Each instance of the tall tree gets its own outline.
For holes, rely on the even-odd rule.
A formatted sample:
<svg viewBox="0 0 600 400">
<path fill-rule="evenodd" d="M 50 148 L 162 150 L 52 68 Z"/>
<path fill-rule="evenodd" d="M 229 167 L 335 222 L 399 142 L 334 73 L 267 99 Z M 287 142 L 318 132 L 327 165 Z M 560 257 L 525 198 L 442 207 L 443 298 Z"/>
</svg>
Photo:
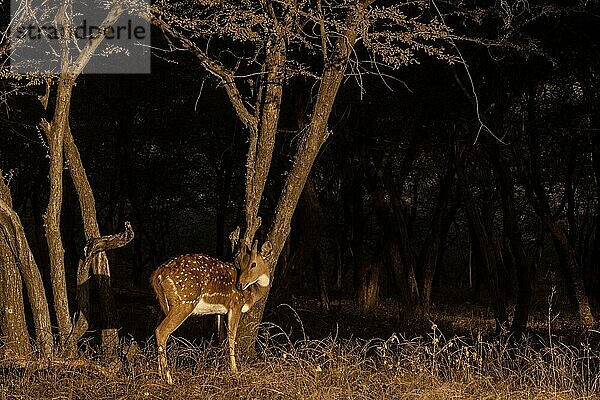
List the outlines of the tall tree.
<svg viewBox="0 0 600 400">
<path fill-rule="evenodd" d="M 60 3 L 52 24 L 61 33 L 59 37 L 60 51 L 59 60 L 60 72 L 54 76 L 48 75 L 45 80 L 46 86 L 46 93 L 39 98 L 44 108 L 48 107 L 52 86 L 56 84 L 53 108 L 50 112 L 52 116 L 50 123 L 43 118 L 40 125 L 47 139 L 50 163 L 49 174 L 50 189 L 48 205 L 44 217 L 44 223 L 48 247 L 54 308 L 58 324 L 59 342 L 63 350 L 72 353 L 76 347 L 76 340 L 66 343 L 67 338 L 71 337 L 74 329 L 69 309 L 63 242 L 61 234 L 61 214 L 63 199 L 63 170 L 65 159 L 69 164 L 71 173 L 80 201 L 86 239 L 100 237 L 93 195 L 70 130 L 69 119 L 73 88 L 77 79 L 90 60 L 112 25 L 116 22 L 127 7 L 127 3 L 116 1 L 112 5 L 99 27 L 100 34 L 92 36 L 77 53 L 73 54 L 71 41 L 75 40 L 70 31 L 73 9 L 68 2 Z M 100 252 L 93 264 L 93 270 L 100 278 L 100 290 L 103 313 L 107 318 L 111 318 L 112 308 L 109 282 L 110 276 L 106 256 Z M 41 6 L 35 9 L 17 8 L 19 12 L 14 21 L 18 24 L 36 17 L 37 13 L 50 12 Z M 110 342 L 110 347 L 114 349 L 118 341 L 115 328 L 103 331 L 103 344 Z M 47 329 L 43 307 L 39 307 L 33 311 L 37 327 Z M 43 354 L 48 354 L 47 338 L 38 336 Z M 38 78 L 33 74 L 29 78 L 35 83 Z M 37 288 L 37 302 L 42 295 Z M 31 260 L 30 259 L 28 272 L 32 274 Z M 19 237 L 20 242 L 25 245 L 23 238 Z M 81 330 L 81 326 L 76 325 L 76 330 Z"/>
<path fill-rule="evenodd" d="M 294 76 L 301 75 L 314 79 L 318 88 L 316 95 L 310 102 L 311 110 L 306 129 L 300 132 L 291 167 L 276 205 L 273 219 L 265 236 L 273 245 L 273 255 L 269 262 L 273 271 L 288 237 L 293 214 L 317 154 L 329 136 L 328 121 L 341 85 L 358 42 L 377 60 L 372 64 L 376 70 L 381 63 L 397 67 L 413 62 L 418 50 L 448 60 L 452 59 L 444 50 L 442 40 L 450 34 L 446 26 L 434 18 L 425 22 L 410 16 L 411 8 L 401 4 L 373 6 L 374 0 L 363 0 L 347 3 L 326 4 L 298 1 L 264 1 L 258 2 L 211 2 L 208 7 L 186 3 L 157 2 L 147 17 L 167 34 L 176 38 L 197 57 L 201 65 L 221 83 L 238 117 L 248 130 L 249 134 L 246 168 L 245 199 L 245 227 L 241 242 L 243 246 L 250 246 L 262 222 L 258 214 L 273 155 L 285 82 Z M 240 328 L 241 349 L 252 350 L 267 297 L 246 315 Z M 223 57 L 210 40 L 215 34 L 229 42 L 231 57 Z M 371 73 L 357 58 L 353 66 L 357 73 Z M 257 83 L 250 79 L 250 87 L 241 88 L 240 83 L 247 82 L 249 77 L 257 77 Z M 417 8 L 426 7 L 426 3 L 416 3 Z M 228 62 L 236 67 L 225 67 Z M 311 32 L 319 32 L 317 38 Z"/>
</svg>

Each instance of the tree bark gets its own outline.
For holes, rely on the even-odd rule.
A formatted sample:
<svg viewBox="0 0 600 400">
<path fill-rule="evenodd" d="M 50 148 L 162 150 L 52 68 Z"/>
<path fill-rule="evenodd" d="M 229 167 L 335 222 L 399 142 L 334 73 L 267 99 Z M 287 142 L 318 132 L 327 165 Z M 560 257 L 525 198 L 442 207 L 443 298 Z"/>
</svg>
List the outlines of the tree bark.
<svg viewBox="0 0 600 400">
<path fill-rule="evenodd" d="M 47 135 L 50 159 L 50 169 L 49 174 L 50 188 L 49 201 L 44 218 L 45 228 L 49 251 L 54 308 L 57 320 L 59 332 L 59 343 L 62 347 L 65 341 L 72 331 L 72 325 L 69 311 L 64 260 L 64 251 L 60 228 L 60 224 L 63 190 L 63 146 L 65 127 L 68 117 L 72 88 L 74 83 L 71 77 L 63 74 L 58 85 L 55 111 L 51 125 L 43 119 L 42 127 Z"/>
<path fill-rule="evenodd" d="M 125 222 L 125 227 L 123 232 L 118 234 L 102 237 L 96 237 L 89 239 L 85 247 L 83 258 L 80 260 L 77 275 L 77 295 L 79 310 L 79 314 L 72 334 L 69 339 L 68 347 L 74 348 L 87 330 L 89 318 L 89 272 L 95 263 L 99 263 L 99 258 L 102 254 L 106 258 L 106 251 L 122 247 L 128 244 L 135 237 L 130 222 Z"/>
<path fill-rule="evenodd" d="M 53 342 L 49 310 L 45 291 L 41 275 L 28 244 L 23 227 L 18 216 L 11 206 L 10 193 L 0 174 L 0 224 L 4 238 L 12 250 L 13 257 L 18 265 L 26 286 L 30 305 L 32 312 L 38 349 L 41 356 L 45 358 L 52 354 Z"/>
<path fill-rule="evenodd" d="M 0 334 L 3 339 L 3 344 L 1 357 L 23 357 L 30 354 L 31 350 L 25 317 L 25 312 L 22 283 L 20 274 L 15 261 L 17 260 L 15 250 L 11 248 L 10 241 L 6 235 L 6 233 L 3 229 L 0 238 Z"/>
<path fill-rule="evenodd" d="M 336 41 L 330 58 L 323 71 L 316 101 L 313 107 L 310 124 L 300 138 L 293 165 L 286 181 L 275 211 L 275 218 L 267 236 L 273 246 L 272 255 L 269 261 L 271 266 L 271 277 L 273 274 L 277 260 L 290 233 L 292 217 L 305 183 L 319 150 L 329 135 L 327 127 L 333 104 L 343 78 L 351 52 L 358 36 L 358 30 L 365 8 L 364 4 L 359 4 L 352 9 L 347 18 L 347 27 Z M 242 353 L 252 354 L 258 331 L 258 327 L 263 314 L 268 294 L 248 312 L 244 316 L 238 332 L 239 337 L 238 346 Z"/>
<path fill-rule="evenodd" d="M 247 167 L 245 187 L 246 215 L 246 227 L 242 244 L 251 246 L 261 221 L 258 215 L 261 201 L 270 168 L 277 130 L 283 93 L 284 69 L 286 58 L 286 50 L 285 39 L 282 32 L 278 30 L 276 38 L 267 45 L 264 67 L 266 72 L 264 88 L 264 98 L 260 98 L 263 90 L 260 91 L 257 101 L 258 126 L 250 129 L 250 138 L 247 156 Z M 281 251 L 283 242 L 275 254 L 275 260 Z"/>
<path fill-rule="evenodd" d="M 2 229 L 0 233 L 0 330 L 4 342 L 2 358 L 14 356 L 22 357 L 32 353 L 27 330 L 21 275 L 17 266 L 18 260 L 17 249 L 13 247 L 14 241 L 9 238 L 9 229 Z M 0 173 L 0 201 L 6 203 L 8 207 L 12 208 L 11 196 L 8 188 L 4 183 L 1 170 Z M 2 228 L 6 228 L 6 221 L 2 221 Z M 0 215 L 0 222 L 4 217 Z"/>
<path fill-rule="evenodd" d="M 65 125 L 64 148 L 65 157 L 68 164 L 71 177 L 77 193 L 84 229 L 85 239 L 88 241 L 101 236 L 97 217 L 94 195 L 82 162 L 81 157 L 73 138 L 68 121 Z M 107 256 L 104 252 L 99 252 L 94 258 L 91 264 L 91 269 L 96 279 L 99 298 L 101 321 L 101 331 L 102 349 L 105 354 L 114 354 L 119 341 L 117 328 L 118 320 L 112 290 L 110 269 Z M 82 285 L 78 281 L 78 286 Z"/>
</svg>

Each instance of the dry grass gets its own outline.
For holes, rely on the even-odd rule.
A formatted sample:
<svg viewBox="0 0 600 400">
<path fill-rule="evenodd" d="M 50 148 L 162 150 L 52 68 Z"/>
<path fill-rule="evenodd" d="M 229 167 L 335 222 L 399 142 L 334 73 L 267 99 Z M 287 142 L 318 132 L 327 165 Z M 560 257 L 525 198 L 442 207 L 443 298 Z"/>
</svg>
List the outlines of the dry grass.
<svg viewBox="0 0 600 400">
<path fill-rule="evenodd" d="M 407 339 L 394 335 L 388 339 L 361 340 L 328 338 L 321 340 L 304 339 L 292 342 L 282 330 L 273 325 L 266 325 L 260 340 L 258 362 L 242 365 L 239 375 L 232 376 L 227 367 L 222 347 L 212 346 L 205 342 L 195 345 L 182 339 L 170 341 L 169 354 L 176 384 L 170 387 L 157 378 L 155 348 L 151 342 L 143 348 L 127 345 L 125 363 L 109 377 L 104 371 L 116 370 L 110 364 L 100 368 L 86 368 L 86 363 L 59 364 L 35 368 L 24 366 L 6 367 L 0 371 L 0 399 L 29 399 L 34 398 L 71 399 L 358 399 L 577 399 L 600 398 L 599 366 L 600 352 L 585 342 L 572 346 L 539 338 L 518 343 L 500 339 L 487 340 L 477 337 L 446 339 L 434 324 L 426 337 Z"/>
</svg>

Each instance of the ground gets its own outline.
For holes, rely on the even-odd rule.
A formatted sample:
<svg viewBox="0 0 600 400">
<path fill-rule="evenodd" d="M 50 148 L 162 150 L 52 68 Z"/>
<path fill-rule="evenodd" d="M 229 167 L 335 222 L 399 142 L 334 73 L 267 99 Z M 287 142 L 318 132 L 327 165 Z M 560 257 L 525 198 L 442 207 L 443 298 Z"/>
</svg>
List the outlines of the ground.
<svg viewBox="0 0 600 400">
<path fill-rule="evenodd" d="M 0 399 L 202 399 L 549 399 L 600 398 L 598 332 L 578 333 L 569 328 L 569 313 L 550 309 L 547 316 L 540 308 L 531 322 L 534 329 L 524 341 L 516 341 L 509 337 L 493 335 L 494 323 L 485 307 L 468 304 L 451 309 L 435 307 L 427 317 L 398 333 L 398 316 L 393 307 L 383 304 L 369 318 L 357 315 L 351 302 L 334 303 L 332 312 L 326 315 L 320 311 L 318 303 L 308 299 L 296 299 L 291 303 L 272 308 L 269 322 L 264 324 L 256 360 L 242 362 L 239 373 L 232 375 L 227 366 L 224 347 L 198 336 L 198 332 L 211 327 L 211 318 L 189 320 L 177 333 L 168 348 L 169 361 L 174 373 L 175 385 L 169 386 L 157 377 L 156 349 L 151 337 L 134 343 L 126 337 L 119 362 L 97 359 L 91 341 L 85 355 L 78 359 L 42 365 L 33 363 L 5 366 L 0 372 Z M 148 329 L 158 317 L 145 305 Z"/>
</svg>

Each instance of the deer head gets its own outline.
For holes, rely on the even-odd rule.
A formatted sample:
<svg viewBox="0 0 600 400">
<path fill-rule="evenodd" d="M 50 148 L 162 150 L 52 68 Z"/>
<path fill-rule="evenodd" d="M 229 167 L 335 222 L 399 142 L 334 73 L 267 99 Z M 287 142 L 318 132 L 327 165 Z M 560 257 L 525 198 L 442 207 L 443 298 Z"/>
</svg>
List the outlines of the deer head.
<svg viewBox="0 0 600 400">
<path fill-rule="evenodd" d="M 267 241 L 261 246 L 260 253 L 258 250 L 258 241 L 255 240 L 251 248 L 247 245 L 244 245 L 237 257 L 237 263 L 239 270 L 237 286 L 239 290 L 245 290 L 254 284 L 264 287 L 268 286 L 270 282 L 270 270 L 268 260 L 272 250 L 271 242 Z"/>
</svg>

